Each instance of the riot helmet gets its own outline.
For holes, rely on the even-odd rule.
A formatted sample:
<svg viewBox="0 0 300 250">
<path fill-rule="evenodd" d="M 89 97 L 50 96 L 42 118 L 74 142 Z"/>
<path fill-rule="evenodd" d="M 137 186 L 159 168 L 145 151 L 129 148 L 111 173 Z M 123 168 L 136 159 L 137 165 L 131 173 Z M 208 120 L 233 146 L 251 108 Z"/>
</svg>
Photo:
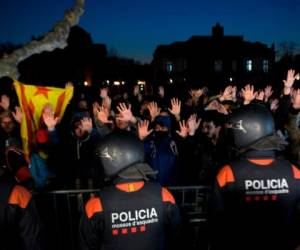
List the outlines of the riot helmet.
<svg viewBox="0 0 300 250">
<path fill-rule="evenodd" d="M 144 148 L 143 144 L 136 135 L 129 131 L 118 131 L 110 134 L 101 139 L 100 140 L 96 148 L 96 152 L 95 153 L 97 161 L 102 165 L 104 170 L 104 174 L 108 177 L 112 177 L 117 175 L 121 171 L 135 164 L 144 162 Z"/>
<path fill-rule="evenodd" d="M 243 106 L 235 110 L 231 115 L 229 119 L 229 126 L 232 131 L 233 141 L 234 146 L 238 149 L 243 149 L 248 148 L 252 145 L 264 138 L 270 136 L 275 133 L 275 126 L 273 117 L 270 111 L 266 107 L 261 104 L 256 103 Z"/>
</svg>

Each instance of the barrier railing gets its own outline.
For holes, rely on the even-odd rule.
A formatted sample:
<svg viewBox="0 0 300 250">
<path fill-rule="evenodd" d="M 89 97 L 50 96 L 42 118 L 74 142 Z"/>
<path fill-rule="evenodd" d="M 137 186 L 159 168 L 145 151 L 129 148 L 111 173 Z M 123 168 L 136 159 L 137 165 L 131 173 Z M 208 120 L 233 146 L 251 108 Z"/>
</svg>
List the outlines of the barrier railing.
<svg viewBox="0 0 300 250">
<path fill-rule="evenodd" d="M 35 200 L 44 225 L 45 232 L 47 236 L 51 241 L 47 244 L 47 248 L 61 250 L 78 250 L 78 226 L 80 218 L 84 210 L 85 202 L 93 195 L 100 191 L 97 189 L 89 189 L 87 190 L 61 190 L 39 193 L 35 194 Z M 183 220 L 183 237 L 187 244 L 187 249 L 207 249 L 207 242 L 204 241 L 206 231 L 207 205 L 209 187 L 205 186 L 181 186 L 179 187 L 170 187 L 168 188 L 174 196 L 177 203 L 180 209 Z"/>
</svg>

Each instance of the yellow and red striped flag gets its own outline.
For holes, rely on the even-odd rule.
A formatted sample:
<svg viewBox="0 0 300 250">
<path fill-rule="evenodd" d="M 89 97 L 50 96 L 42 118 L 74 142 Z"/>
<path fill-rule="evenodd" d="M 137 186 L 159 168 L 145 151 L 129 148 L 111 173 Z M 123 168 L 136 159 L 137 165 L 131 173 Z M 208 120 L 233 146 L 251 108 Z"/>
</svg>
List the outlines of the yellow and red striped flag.
<svg viewBox="0 0 300 250">
<path fill-rule="evenodd" d="M 50 104 L 55 112 L 55 116 L 62 118 L 67 105 L 71 99 L 73 95 L 73 86 L 67 86 L 65 89 L 53 87 L 37 86 L 24 84 L 14 80 L 14 87 L 16 91 L 21 109 L 23 113 L 21 124 L 21 134 L 24 152 L 28 160 L 30 157 L 30 153 L 32 149 L 36 142 L 36 133 L 41 127 L 41 116 L 43 108 L 46 104 Z"/>
</svg>

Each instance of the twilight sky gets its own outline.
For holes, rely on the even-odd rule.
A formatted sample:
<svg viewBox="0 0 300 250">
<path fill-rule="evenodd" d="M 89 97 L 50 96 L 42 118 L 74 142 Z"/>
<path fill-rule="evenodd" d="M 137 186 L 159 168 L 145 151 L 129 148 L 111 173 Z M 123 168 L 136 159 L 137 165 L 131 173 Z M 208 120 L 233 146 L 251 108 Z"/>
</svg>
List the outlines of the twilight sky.
<svg viewBox="0 0 300 250">
<path fill-rule="evenodd" d="M 297 43 L 300 49 L 300 0 L 253 0 L 249 1 L 235 0 L 212 0 L 208 1 L 196 0 L 139 0 L 86 0 L 85 12 L 80 20 L 79 25 L 91 34 L 94 43 L 105 43 L 108 49 L 113 48 L 121 56 L 133 58 L 142 62 L 150 62 L 156 46 L 160 44 L 167 44 L 177 41 L 185 41 L 193 35 L 211 35 L 211 27 L 219 21 L 223 27 L 225 35 L 243 35 L 245 40 L 254 42 L 259 41 L 270 45 L 275 42 L 275 46 L 284 41 L 289 41 Z M 32 35 L 38 37 L 50 30 L 55 23 L 63 18 L 64 10 L 73 7 L 73 0 L 1 0 L 0 7 L 0 43 L 9 41 L 15 43 L 26 43 L 30 41 Z"/>
</svg>

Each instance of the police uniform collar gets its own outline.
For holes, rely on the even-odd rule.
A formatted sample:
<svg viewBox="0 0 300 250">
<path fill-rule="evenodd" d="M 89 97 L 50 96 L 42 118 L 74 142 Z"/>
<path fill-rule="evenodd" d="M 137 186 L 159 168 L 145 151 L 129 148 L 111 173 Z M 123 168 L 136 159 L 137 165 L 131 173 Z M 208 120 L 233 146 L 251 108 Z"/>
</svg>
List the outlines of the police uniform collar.
<svg viewBox="0 0 300 250">
<path fill-rule="evenodd" d="M 259 151 L 255 150 L 251 150 L 246 152 L 243 154 L 244 157 L 254 159 L 260 159 L 264 158 L 262 159 L 269 158 L 275 158 L 276 156 L 276 152 L 273 150 L 265 150 Z"/>
<path fill-rule="evenodd" d="M 240 154 L 249 151 L 270 151 L 274 150 L 278 151 L 282 151 L 288 143 L 277 134 L 275 133 L 264 137 L 248 146 L 248 147 L 240 149 L 239 152 Z"/>
<path fill-rule="evenodd" d="M 148 164 L 142 163 L 136 163 L 118 173 L 118 177 L 120 177 L 116 179 L 133 180 L 145 180 L 147 181 L 151 179 L 155 179 L 158 172 L 153 170 Z"/>
</svg>

